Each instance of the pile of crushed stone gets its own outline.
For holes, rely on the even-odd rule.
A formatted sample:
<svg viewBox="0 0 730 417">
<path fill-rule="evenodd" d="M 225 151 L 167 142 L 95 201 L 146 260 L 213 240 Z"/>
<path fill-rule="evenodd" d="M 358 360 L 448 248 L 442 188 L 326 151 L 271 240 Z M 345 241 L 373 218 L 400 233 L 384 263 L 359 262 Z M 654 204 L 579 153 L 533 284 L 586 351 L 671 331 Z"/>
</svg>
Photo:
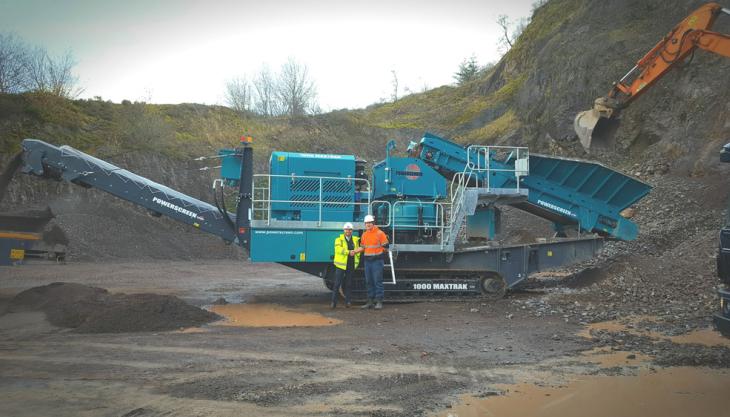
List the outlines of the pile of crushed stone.
<svg viewBox="0 0 730 417">
<path fill-rule="evenodd" d="M 174 296 L 153 294 L 110 294 L 107 290 L 80 284 L 59 282 L 32 288 L 16 295 L 9 304 L 5 313 L 31 311 L 43 311 L 50 323 L 56 326 L 71 328 L 80 333 L 115 333 L 149 331 L 162 331 L 202 325 L 222 318 L 213 313 L 188 304 Z"/>
</svg>

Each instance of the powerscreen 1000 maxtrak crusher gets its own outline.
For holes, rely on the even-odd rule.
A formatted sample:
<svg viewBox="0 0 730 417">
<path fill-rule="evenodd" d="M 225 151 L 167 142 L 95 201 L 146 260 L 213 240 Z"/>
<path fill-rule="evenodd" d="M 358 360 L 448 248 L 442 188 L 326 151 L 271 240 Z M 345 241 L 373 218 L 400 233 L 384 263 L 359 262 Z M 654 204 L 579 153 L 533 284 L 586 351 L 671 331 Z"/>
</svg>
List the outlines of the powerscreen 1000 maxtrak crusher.
<svg viewBox="0 0 730 417">
<path fill-rule="evenodd" d="M 203 202 L 67 146 L 55 146 L 36 139 L 25 139 L 16 160 L 22 173 L 71 182 L 86 188 L 94 187 L 144 207 L 155 215 L 164 215 L 235 243 L 247 250 L 252 262 L 276 262 L 321 278 L 330 289 L 334 280 L 333 243 L 346 221 L 354 224 L 356 230 L 364 230 L 363 217 L 372 213 L 378 226 L 389 236 L 392 261 L 385 269 L 386 297 L 439 296 L 478 294 L 498 298 L 537 271 L 564 266 L 595 257 L 606 239 L 633 240 L 639 232 L 634 223 L 620 215 L 622 211 L 647 195 L 651 186 L 597 163 L 528 153 L 528 148 L 473 145 L 465 147 L 426 132 L 420 141 L 409 144 L 406 156 L 393 156 L 394 142 L 387 143 L 385 159 L 372 166 L 372 174 L 367 176 L 365 162 L 352 155 L 272 152 L 267 174 L 253 174 L 253 150 L 248 137 L 238 148 L 220 150 L 221 178 L 214 183 L 215 204 Z M 501 210 L 507 205 L 551 221 L 558 237 L 573 229 L 575 238 L 555 237 L 528 244 L 500 245 L 493 240 L 501 228 Z M 237 190 L 235 214 L 227 211 L 222 189 L 233 187 Z M 365 290 L 362 267 L 356 271 L 353 295 L 363 299 Z"/>
</svg>

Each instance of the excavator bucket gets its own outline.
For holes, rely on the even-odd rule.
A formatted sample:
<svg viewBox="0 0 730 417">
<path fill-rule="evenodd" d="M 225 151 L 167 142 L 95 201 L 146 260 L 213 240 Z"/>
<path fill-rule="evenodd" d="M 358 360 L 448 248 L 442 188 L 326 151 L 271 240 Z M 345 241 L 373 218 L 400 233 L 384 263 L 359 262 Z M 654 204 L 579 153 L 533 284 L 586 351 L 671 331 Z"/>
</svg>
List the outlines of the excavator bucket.
<svg viewBox="0 0 730 417">
<path fill-rule="evenodd" d="M 592 149 L 612 149 L 615 145 L 615 134 L 619 125 L 619 119 L 611 115 L 607 117 L 605 113 L 600 112 L 595 109 L 581 112 L 576 117 L 574 121 L 574 129 L 584 149 L 588 152 Z"/>
</svg>

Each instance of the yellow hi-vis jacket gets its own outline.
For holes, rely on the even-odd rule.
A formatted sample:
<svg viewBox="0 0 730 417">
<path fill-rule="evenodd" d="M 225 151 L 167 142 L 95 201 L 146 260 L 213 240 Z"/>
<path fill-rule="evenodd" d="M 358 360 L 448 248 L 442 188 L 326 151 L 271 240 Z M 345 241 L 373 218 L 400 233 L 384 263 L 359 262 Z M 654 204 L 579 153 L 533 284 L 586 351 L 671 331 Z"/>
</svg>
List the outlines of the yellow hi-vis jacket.
<svg viewBox="0 0 730 417">
<path fill-rule="evenodd" d="M 338 269 L 346 270 L 349 253 L 348 246 L 344 234 L 342 234 L 334 240 L 334 264 Z M 353 244 L 353 249 L 358 249 L 360 238 L 353 235 L 351 237 Z M 359 264 L 361 253 L 356 253 L 354 257 L 354 268 L 356 269 Z"/>
</svg>

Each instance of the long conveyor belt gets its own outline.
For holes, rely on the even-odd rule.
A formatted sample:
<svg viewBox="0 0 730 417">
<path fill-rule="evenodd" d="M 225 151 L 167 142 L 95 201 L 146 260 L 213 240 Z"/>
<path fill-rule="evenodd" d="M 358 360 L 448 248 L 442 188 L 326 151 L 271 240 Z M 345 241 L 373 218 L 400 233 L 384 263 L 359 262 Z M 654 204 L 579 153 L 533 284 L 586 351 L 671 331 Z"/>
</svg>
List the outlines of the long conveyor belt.
<svg viewBox="0 0 730 417">
<path fill-rule="evenodd" d="M 153 213 L 166 216 L 220 237 L 232 243 L 236 238 L 234 225 L 235 215 L 223 212 L 213 205 L 202 201 L 77 150 L 69 146 L 55 146 L 39 140 L 25 139 L 22 143 L 22 164 L 20 168 L 23 173 L 59 180 L 64 180 L 88 188 L 92 187 L 106 192 L 125 200 L 146 208 Z"/>
</svg>

